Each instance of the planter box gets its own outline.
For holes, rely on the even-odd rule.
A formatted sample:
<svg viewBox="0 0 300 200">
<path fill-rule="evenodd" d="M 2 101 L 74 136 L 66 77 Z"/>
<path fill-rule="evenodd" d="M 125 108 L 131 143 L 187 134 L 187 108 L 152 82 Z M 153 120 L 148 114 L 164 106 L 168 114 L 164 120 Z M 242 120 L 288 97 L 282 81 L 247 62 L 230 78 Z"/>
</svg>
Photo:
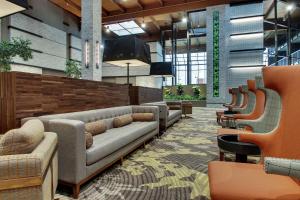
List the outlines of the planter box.
<svg viewBox="0 0 300 200">
<path fill-rule="evenodd" d="M 185 102 L 191 102 L 193 105 L 193 107 L 206 107 L 206 100 L 202 100 L 196 101 L 197 100 L 192 101 L 194 100 L 189 100 Z"/>
</svg>

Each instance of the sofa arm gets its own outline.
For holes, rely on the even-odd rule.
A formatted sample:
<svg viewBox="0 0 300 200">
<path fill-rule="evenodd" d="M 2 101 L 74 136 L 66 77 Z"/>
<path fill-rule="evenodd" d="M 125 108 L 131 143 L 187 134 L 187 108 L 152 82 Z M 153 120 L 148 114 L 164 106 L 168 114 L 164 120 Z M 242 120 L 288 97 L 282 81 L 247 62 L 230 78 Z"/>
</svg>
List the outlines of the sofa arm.
<svg viewBox="0 0 300 200">
<path fill-rule="evenodd" d="M 86 177 L 86 154 L 85 135 L 85 131 L 84 122 L 76 120 L 60 119 L 49 120 L 49 129 L 54 132 L 56 132 L 58 136 L 58 140 L 59 164 L 58 163 L 59 180 L 74 184 L 78 183 Z"/>
<path fill-rule="evenodd" d="M 168 117 L 168 106 L 166 104 L 152 103 L 146 103 L 148 104 L 143 104 L 143 106 L 157 106 L 159 109 L 159 118 L 161 123 L 165 125 L 166 125 L 168 120 L 167 121 Z"/>
<path fill-rule="evenodd" d="M 132 112 L 135 113 L 153 113 L 154 115 L 155 121 L 159 122 L 159 110 L 158 106 L 132 106 Z"/>
<path fill-rule="evenodd" d="M 290 176 L 290 177 L 300 179 L 300 160 L 294 160 L 278 158 L 267 157 L 264 161 L 264 168 L 266 173 L 271 174 L 275 174 L 279 175 Z"/>
<path fill-rule="evenodd" d="M 179 106 L 180 107 L 179 110 L 182 110 L 182 101 L 169 101 L 171 102 L 166 102 L 167 106 L 169 106 L 170 110 L 172 110 L 172 106 Z"/>
</svg>

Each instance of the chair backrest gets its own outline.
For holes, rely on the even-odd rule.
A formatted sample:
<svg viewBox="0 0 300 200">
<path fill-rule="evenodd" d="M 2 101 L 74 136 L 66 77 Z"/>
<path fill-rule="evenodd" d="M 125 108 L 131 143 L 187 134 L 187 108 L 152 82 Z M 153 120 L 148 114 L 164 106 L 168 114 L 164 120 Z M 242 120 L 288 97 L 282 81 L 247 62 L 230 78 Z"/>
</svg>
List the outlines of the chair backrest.
<svg viewBox="0 0 300 200">
<path fill-rule="evenodd" d="M 255 107 L 250 115 L 251 115 L 251 119 L 258 119 L 264 112 L 265 108 L 266 96 L 264 91 L 258 88 L 263 87 L 263 82 L 262 77 L 255 77 L 255 81 L 251 84 L 255 84 L 250 86 L 249 85 L 249 90 L 254 91 L 256 100 Z"/>
<path fill-rule="evenodd" d="M 300 107 L 299 109 L 300 95 L 299 89 L 300 83 L 300 66 L 286 66 L 282 67 L 266 67 L 262 69 L 265 87 L 276 91 L 280 95 L 282 104 L 282 109 L 278 126 L 269 136 L 272 141 L 269 141 L 268 145 L 264 149 L 264 156 L 294 159 L 300 159 L 300 151 L 299 147 L 300 139 Z"/>
<path fill-rule="evenodd" d="M 232 92 L 236 94 L 236 102 L 234 106 L 240 107 L 241 106 L 243 101 L 243 96 L 241 92 L 240 94 L 239 88 L 232 88 Z"/>
<path fill-rule="evenodd" d="M 229 88 L 229 94 L 231 94 L 231 101 L 230 105 L 232 105 L 232 106 L 236 105 L 237 98 L 237 94 L 235 92 L 232 88 Z"/>
</svg>

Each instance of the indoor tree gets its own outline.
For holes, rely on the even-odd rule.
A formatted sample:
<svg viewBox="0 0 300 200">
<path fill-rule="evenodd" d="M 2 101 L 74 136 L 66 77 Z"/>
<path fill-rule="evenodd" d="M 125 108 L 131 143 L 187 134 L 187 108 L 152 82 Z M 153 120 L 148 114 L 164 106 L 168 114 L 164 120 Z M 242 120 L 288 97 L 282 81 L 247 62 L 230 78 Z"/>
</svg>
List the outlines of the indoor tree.
<svg viewBox="0 0 300 200">
<path fill-rule="evenodd" d="M 33 58 L 32 51 L 30 47 L 31 43 L 31 41 L 22 39 L 20 38 L 12 38 L 12 40 L 6 41 L 1 41 L 0 44 L 0 72 L 4 72 L 9 71 L 11 70 L 11 66 L 12 60 L 14 57 L 18 56 L 24 60 L 24 61 L 28 61 L 28 60 Z"/>
<path fill-rule="evenodd" d="M 67 60 L 66 64 L 66 68 L 65 72 L 67 77 L 72 78 L 77 78 L 77 79 L 81 78 L 81 70 L 79 65 L 78 62 L 77 62 L 73 60 Z"/>
</svg>

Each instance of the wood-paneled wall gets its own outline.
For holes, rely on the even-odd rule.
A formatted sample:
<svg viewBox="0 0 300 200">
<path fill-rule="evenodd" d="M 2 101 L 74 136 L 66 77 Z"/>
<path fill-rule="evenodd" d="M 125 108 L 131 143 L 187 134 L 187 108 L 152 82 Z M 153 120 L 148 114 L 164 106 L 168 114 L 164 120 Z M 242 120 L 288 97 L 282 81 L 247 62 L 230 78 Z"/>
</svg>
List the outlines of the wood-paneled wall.
<svg viewBox="0 0 300 200">
<path fill-rule="evenodd" d="M 103 108 L 129 105 L 129 89 L 127 85 L 100 82 L 84 80 L 73 79 L 62 77 L 50 76 L 17 72 L 4 72 L 0 74 L 0 92 L 1 96 L 0 103 L 0 133 L 3 133 L 10 129 L 15 128 L 20 126 L 20 121 L 22 118 L 39 116 L 49 114 L 54 114 Z"/>
<path fill-rule="evenodd" d="M 140 104 L 152 102 L 163 101 L 163 93 L 162 89 L 154 88 L 143 87 L 137 86 L 130 86 L 130 101 L 131 105 L 140 105 Z"/>
</svg>

